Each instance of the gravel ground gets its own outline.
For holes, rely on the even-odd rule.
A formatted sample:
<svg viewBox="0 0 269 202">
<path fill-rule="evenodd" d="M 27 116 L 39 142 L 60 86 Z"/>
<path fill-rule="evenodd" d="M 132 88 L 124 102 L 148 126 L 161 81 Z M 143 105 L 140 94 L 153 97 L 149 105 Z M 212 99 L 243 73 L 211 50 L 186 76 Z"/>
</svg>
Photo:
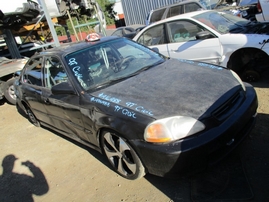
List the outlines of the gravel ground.
<svg viewBox="0 0 269 202">
<path fill-rule="evenodd" d="M 218 165 L 198 175 L 177 179 L 166 179 L 149 175 L 137 181 L 130 181 L 124 179 L 111 170 L 104 157 L 97 152 L 93 151 L 60 136 L 44 128 L 34 127 L 28 120 L 18 113 L 15 107 L 4 102 L 0 104 L 1 115 L 0 128 L 0 157 L 3 167 L 13 169 L 12 173 L 0 176 L 0 201 L 33 201 L 92 201 L 96 202 L 107 201 L 176 201 L 269 201 L 269 151 L 268 147 L 269 141 L 268 129 L 269 125 L 269 80 L 254 84 L 259 100 L 259 106 L 256 126 L 244 143 L 227 158 Z M 7 191 L 12 193 L 12 197 L 6 198 Z M 12 161 L 12 155 L 16 156 L 16 160 Z"/>
</svg>

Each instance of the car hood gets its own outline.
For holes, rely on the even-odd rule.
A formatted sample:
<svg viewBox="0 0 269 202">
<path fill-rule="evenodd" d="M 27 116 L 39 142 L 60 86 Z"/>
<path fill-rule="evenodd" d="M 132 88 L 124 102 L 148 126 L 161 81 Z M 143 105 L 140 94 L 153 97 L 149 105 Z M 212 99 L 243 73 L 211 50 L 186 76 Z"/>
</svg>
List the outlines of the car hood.
<svg viewBox="0 0 269 202">
<path fill-rule="evenodd" d="M 224 34 L 219 36 L 219 39 L 221 43 L 223 48 L 223 52 L 225 53 L 229 52 L 233 52 L 233 51 L 243 47 L 253 47 L 263 49 L 268 47 L 268 40 L 269 36 L 268 35 L 256 34 L 240 34 L 242 33 L 233 34 L 227 33 L 229 34 Z"/>
<path fill-rule="evenodd" d="M 160 65 L 154 67 L 142 72 L 135 76 L 90 94 L 100 99 L 115 104 L 122 109 L 127 108 L 137 113 L 140 113 L 158 119 L 177 115 L 188 116 L 199 119 L 210 107 L 224 95 L 229 98 L 228 94 L 235 89 L 243 89 L 239 83 L 231 74 L 229 70 L 209 64 L 184 60 L 180 61 L 176 59 L 170 59 Z"/>
<path fill-rule="evenodd" d="M 236 33 L 249 34 L 262 34 L 269 35 L 269 22 L 249 22 L 247 25 L 243 26 L 239 26 L 239 25 L 234 28 L 233 28 L 228 32 L 232 33 Z"/>
<path fill-rule="evenodd" d="M 29 58 L 17 59 L 8 59 L 4 57 L 1 57 L 0 60 L 0 77 L 8 75 L 16 72 L 22 70 L 25 64 L 27 63 L 28 59 Z"/>
</svg>

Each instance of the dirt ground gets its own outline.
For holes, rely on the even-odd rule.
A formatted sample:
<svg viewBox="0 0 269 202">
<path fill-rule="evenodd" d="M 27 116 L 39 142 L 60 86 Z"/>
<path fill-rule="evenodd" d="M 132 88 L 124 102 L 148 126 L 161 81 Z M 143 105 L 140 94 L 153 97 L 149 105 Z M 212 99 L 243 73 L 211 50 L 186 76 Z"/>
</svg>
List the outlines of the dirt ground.
<svg viewBox="0 0 269 202">
<path fill-rule="evenodd" d="M 18 113 L 16 107 L 3 102 L 0 105 L 1 114 L 0 119 L 0 160 L 6 169 L 10 168 L 10 174 L 2 173 L 2 166 L 0 170 L 0 201 L 47 201 L 92 201 L 96 202 L 109 201 L 115 202 L 122 201 L 160 201 L 164 202 L 183 201 L 269 201 L 269 135 L 268 131 L 269 125 L 269 79 L 260 83 L 254 84 L 259 100 L 259 106 L 256 126 L 240 147 L 218 165 L 194 176 L 172 179 L 167 179 L 149 175 L 137 181 L 129 181 L 119 176 L 112 170 L 103 156 L 95 151 L 84 147 L 60 136 L 44 128 L 38 128 L 32 125 L 28 120 Z M 13 197 L 5 198 L 7 192 L 11 192 Z M 16 161 L 12 160 L 12 154 L 16 157 Z M 14 167 L 11 174 L 13 163 Z"/>
</svg>

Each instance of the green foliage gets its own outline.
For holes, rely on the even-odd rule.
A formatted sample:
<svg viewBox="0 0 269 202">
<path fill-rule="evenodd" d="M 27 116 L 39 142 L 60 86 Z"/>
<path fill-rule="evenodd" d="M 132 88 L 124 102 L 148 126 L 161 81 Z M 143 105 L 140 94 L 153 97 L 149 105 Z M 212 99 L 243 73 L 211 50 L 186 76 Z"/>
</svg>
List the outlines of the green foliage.
<svg viewBox="0 0 269 202">
<path fill-rule="evenodd" d="M 97 2 L 100 6 L 104 14 L 106 20 L 106 24 L 109 25 L 115 24 L 115 17 L 116 13 L 113 11 L 113 7 L 114 3 L 111 3 L 107 0 L 97 0 Z M 75 18 L 73 15 L 72 20 L 72 21 L 74 25 L 75 26 L 79 24 L 83 24 L 90 23 L 97 21 L 97 19 L 93 19 L 92 17 L 95 13 L 93 9 L 94 14 L 93 12 L 90 16 L 83 15 L 79 15 L 79 13 Z M 89 32 L 93 31 L 95 24 L 92 25 L 84 26 L 76 29 L 77 32 Z M 63 27 L 55 27 L 57 35 L 66 35 L 65 30 Z M 74 29 L 73 31 L 72 25 L 69 19 L 66 20 L 66 21 L 70 34 L 74 34 Z"/>
<path fill-rule="evenodd" d="M 115 17 L 116 13 L 113 11 L 113 7 L 114 3 L 111 3 L 107 0 L 97 0 L 97 1 L 101 8 L 104 13 L 107 25 L 110 25 L 115 24 Z"/>
<path fill-rule="evenodd" d="M 83 16 L 79 17 L 81 18 L 72 17 L 72 21 L 74 26 L 75 26 L 88 23 L 94 22 L 97 20 L 93 19 L 83 18 Z M 87 33 L 92 31 L 94 26 L 95 25 L 89 25 L 87 26 L 83 26 L 79 28 L 76 28 L 76 31 L 79 32 L 87 32 Z M 63 27 L 56 27 L 56 31 L 57 35 L 61 36 L 62 35 L 66 35 L 65 30 Z M 73 31 L 72 25 L 69 19 L 67 21 L 66 19 L 67 26 L 70 32 L 70 34 L 74 34 L 74 29 Z"/>
</svg>

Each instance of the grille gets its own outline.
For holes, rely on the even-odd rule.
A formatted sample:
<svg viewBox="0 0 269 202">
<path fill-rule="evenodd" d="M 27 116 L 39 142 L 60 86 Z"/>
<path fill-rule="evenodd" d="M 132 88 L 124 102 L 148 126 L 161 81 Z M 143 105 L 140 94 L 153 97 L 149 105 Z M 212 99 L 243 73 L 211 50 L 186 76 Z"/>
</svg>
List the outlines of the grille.
<svg viewBox="0 0 269 202">
<path fill-rule="evenodd" d="M 224 121 L 226 119 L 231 115 L 232 115 L 234 111 L 238 108 L 243 101 L 244 97 L 244 94 L 242 90 L 238 91 L 222 105 L 218 108 L 212 113 L 213 117 L 219 121 L 220 122 Z"/>
</svg>

